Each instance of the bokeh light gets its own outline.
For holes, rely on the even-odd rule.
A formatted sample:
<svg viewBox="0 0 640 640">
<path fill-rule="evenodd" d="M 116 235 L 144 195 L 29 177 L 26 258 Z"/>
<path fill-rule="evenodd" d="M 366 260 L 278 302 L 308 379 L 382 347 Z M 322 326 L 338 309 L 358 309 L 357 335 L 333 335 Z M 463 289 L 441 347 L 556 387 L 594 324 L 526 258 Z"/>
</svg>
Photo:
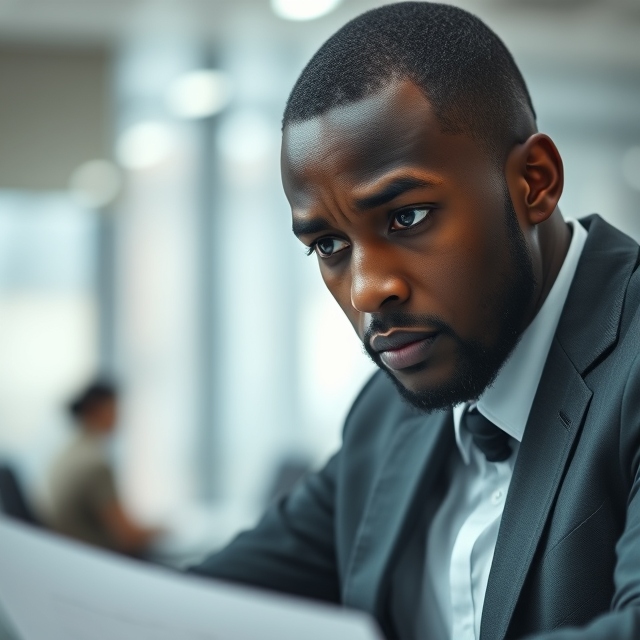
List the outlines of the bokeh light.
<svg viewBox="0 0 640 640">
<path fill-rule="evenodd" d="M 161 122 L 148 121 L 139 123 L 124 131 L 117 142 L 116 151 L 117 158 L 124 168 L 135 170 L 147 169 L 161 163 L 169 157 L 174 147 L 174 137 L 169 127 Z"/>
<path fill-rule="evenodd" d="M 231 82 L 227 75 L 220 71 L 203 69 L 191 71 L 177 78 L 168 88 L 165 98 L 170 111 L 178 117 L 189 119 L 196 119 L 208 117 L 216 114 L 226 106 L 231 98 L 232 92 Z"/>
<path fill-rule="evenodd" d="M 327 14 L 332 11 L 340 4 L 341 0 L 272 0 L 271 5 L 274 12 L 280 17 L 288 20 L 301 21 L 309 20 L 317 18 Z"/>
<path fill-rule="evenodd" d="M 69 189 L 71 197 L 79 206 L 93 209 L 103 207 L 114 201 L 121 189 L 122 180 L 118 168 L 110 161 L 97 159 L 89 161 L 81 165 L 72 173 L 69 183 Z"/>
</svg>

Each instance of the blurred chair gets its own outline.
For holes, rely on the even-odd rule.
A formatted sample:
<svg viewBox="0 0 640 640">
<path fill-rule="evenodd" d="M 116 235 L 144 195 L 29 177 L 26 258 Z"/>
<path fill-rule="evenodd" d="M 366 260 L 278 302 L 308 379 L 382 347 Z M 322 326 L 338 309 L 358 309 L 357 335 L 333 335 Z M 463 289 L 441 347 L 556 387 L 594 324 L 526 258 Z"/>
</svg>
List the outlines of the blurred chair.
<svg viewBox="0 0 640 640">
<path fill-rule="evenodd" d="M 16 474 L 12 468 L 6 464 L 0 464 L 0 508 L 6 515 L 36 526 L 42 526 L 41 522 L 35 515 L 27 501 L 21 487 Z"/>
</svg>

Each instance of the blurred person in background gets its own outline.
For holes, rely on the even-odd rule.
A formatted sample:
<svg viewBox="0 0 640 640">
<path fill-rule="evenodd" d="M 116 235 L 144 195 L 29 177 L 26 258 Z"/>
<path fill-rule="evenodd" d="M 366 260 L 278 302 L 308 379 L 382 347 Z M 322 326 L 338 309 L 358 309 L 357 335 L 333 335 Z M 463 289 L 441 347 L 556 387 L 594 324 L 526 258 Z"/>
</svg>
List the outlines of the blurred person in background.
<svg viewBox="0 0 640 640">
<path fill-rule="evenodd" d="M 319 472 L 312 474 L 270 509 L 255 529 L 239 535 L 229 546 L 205 560 L 194 572 L 364 609 L 376 617 L 390 640 L 497 640 L 507 637 L 552 640 L 640 639 L 640 249 L 635 241 L 596 216 L 564 220 L 558 206 L 564 183 L 563 163 L 552 139 L 537 130 L 536 115 L 524 80 L 507 48 L 482 21 L 458 7 L 423 2 L 390 4 L 355 18 L 325 43 L 302 72 L 288 100 L 283 119 L 282 174 L 296 235 L 318 259 L 322 278 L 381 371 L 374 375 L 356 400 L 345 423 L 342 447 Z"/>
<path fill-rule="evenodd" d="M 52 526 L 59 532 L 87 543 L 132 556 L 142 557 L 159 532 L 138 525 L 132 520 L 123 507 L 117 493 L 114 475 L 108 456 L 108 442 L 117 425 L 118 397 L 116 387 L 109 383 L 98 381 L 91 384 L 70 403 L 68 408 L 77 428 L 76 436 L 57 458 L 52 466 L 50 480 Z"/>
</svg>

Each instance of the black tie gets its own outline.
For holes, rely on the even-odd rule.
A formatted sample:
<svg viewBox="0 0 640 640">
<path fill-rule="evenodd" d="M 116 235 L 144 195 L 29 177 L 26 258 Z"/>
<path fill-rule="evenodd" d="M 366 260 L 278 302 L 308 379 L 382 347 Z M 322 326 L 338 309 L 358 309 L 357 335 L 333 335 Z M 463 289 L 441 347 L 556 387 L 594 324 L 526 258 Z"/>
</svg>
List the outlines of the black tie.
<svg viewBox="0 0 640 640">
<path fill-rule="evenodd" d="M 464 425 L 471 434 L 475 445 L 483 452 L 487 460 L 491 462 L 499 462 L 507 460 L 510 456 L 512 451 L 509 442 L 509 436 L 503 431 L 482 415 L 476 408 L 466 411 L 463 417 Z"/>
</svg>

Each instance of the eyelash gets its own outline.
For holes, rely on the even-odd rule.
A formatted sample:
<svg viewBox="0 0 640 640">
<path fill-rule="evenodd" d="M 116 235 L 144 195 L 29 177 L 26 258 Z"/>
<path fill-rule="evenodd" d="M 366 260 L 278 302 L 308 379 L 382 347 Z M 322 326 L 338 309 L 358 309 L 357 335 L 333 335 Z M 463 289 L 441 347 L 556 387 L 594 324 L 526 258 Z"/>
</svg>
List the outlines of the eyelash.
<svg viewBox="0 0 640 640">
<path fill-rule="evenodd" d="M 416 206 L 413 207 L 404 208 L 393 213 L 393 217 L 404 212 L 408 211 L 424 209 L 428 210 L 428 213 L 423 220 L 419 221 L 417 224 L 410 227 L 406 227 L 405 231 L 415 227 L 421 224 L 430 217 L 431 213 L 436 207 L 430 206 L 424 206 L 420 207 Z M 325 238 L 321 237 L 316 240 L 310 245 L 304 249 L 305 256 L 310 256 L 316 252 L 316 244 Z M 394 233 L 401 229 L 392 231 Z"/>
</svg>

